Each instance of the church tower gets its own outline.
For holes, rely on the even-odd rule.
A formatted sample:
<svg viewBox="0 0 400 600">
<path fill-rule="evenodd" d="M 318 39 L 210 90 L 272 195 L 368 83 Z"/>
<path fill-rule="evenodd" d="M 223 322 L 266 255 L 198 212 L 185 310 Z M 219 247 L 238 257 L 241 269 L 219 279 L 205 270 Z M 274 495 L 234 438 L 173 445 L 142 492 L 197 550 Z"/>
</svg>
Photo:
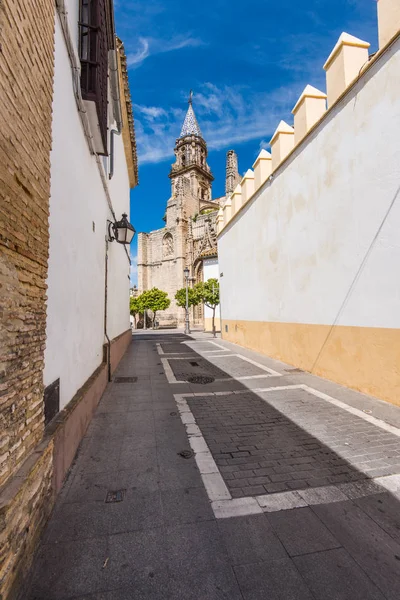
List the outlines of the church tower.
<svg viewBox="0 0 400 600">
<path fill-rule="evenodd" d="M 176 141 L 174 151 L 176 159 L 171 169 L 169 176 L 171 180 L 171 200 L 182 198 L 184 200 L 182 204 L 183 213 L 182 217 L 187 219 L 197 214 L 212 201 L 212 182 L 214 178 L 207 163 L 207 146 L 202 134 L 193 109 L 191 93 L 188 101 L 189 105 L 179 137 Z"/>
<path fill-rule="evenodd" d="M 216 221 L 219 208 L 225 200 L 226 196 L 212 199 L 212 183 L 214 179 L 207 161 L 207 147 L 194 112 L 191 92 L 186 115 L 174 149 L 175 161 L 172 165 L 169 175 L 171 182 L 171 195 L 167 202 L 164 218 L 165 227 L 146 233 L 142 232 L 138 234 L 138 286 L 140 292 L 156 287 L 168 293 L 171 303 L 170 307 L 165 311 L 160 312 L 159 320 L 162 326 L 180 326 L 184 323 L 185 311 L 175 303 L 175 293 L 186 285 L 184 271 L 188 267 L 192 284 L 218 276 L 218 265 L 216 231 Z M 229 150 L 227 160 L 226 189 L 230 194 L 240 177 L 237 171 L 237 158 L 235 152 Z M 202 324 L 209 328 L 211 321 L 204 308 L 200 305 L 191 311 L 191 321 L 198 326 Z"/>
</svg>

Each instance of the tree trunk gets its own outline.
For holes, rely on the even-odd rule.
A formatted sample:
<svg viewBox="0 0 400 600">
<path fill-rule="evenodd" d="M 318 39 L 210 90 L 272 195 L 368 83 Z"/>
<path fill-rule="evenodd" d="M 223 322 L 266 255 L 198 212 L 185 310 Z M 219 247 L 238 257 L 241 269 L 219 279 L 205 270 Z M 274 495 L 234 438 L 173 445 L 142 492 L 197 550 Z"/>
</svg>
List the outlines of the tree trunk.
<svg viewBox="0 0 400 600">
<path fill-rule="evenodd" d="M 215 326 L 215 308 L 217 307 L 213 306 L 213 310 L 212 323 L 213 337 L 216 337 Z"/>
</svg>

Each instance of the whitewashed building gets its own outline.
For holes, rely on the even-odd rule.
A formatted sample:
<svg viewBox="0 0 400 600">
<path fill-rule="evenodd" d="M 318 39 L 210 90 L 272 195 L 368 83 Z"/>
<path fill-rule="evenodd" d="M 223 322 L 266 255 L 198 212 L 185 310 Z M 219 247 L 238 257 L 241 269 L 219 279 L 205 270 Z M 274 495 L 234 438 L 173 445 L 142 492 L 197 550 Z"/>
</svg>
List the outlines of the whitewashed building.
<svg viewBox="0 0 400 600">
<path fill-rule="evenodd" d="M 129 219 L 130 191 L 137 183 L 137 166 L 133 119 L 123 44 L 115 35 L 112 0 L 58 0 L 55 24 L 55 65 L 51 162 L 50 231 L 46 341 L 44 373 L 46 422 L 80 396 L 90 381 L 90 401 L 81 401 L 77 421 L 84 430 L 109 378 L 131 340 L 129 306 L 130 284 L 130 247 L 111 239 L 115 236 L 113 224 L 121 220 L 123 213 Z M 71 440 L 66 439 L 68 455 L 74 451 L 76 434 L 73 430 Z"/>
</svg>

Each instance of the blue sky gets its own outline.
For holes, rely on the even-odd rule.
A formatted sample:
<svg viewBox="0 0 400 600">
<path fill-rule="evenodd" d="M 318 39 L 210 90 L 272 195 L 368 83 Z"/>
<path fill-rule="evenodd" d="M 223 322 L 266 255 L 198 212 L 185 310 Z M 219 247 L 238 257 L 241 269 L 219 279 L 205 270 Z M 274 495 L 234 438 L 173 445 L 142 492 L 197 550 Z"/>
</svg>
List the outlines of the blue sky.
<svg viewBox="0 0 400 600">
<path fill-rule="evenodd" d="M 376 0 L 199 0 L 163 0 L 115 0 L 116 30 L 124 42 L 128 59 L 130 86 L 134 110 L 139 162 L 139 186 L 131 192 L 131 220 L 137 231 L 148 231 L 162 227 L 166 203 L 170 195 L 170 183 L 168 175 L 173 158 L 173 148 L 186 112 L 189 90 L 194 89 L 193 105 L 209 151 L 209 163 L 215 177 L 213 198 L 224 194 L 225 152 L 232 148 L 238 152 L 240 173 L 251 167 L 260 149 L 268 146 L 268 142 L 281 118 L 292 124 L 291 110 L 307 83 L 325 91 L 325 78 L 322 66 L 343 30 L 369 42 L 373 52 L 377 47 Z M 132 282 L 136 282 L 136 237 L 131 248 L 133 261 Z"/>
</svg>

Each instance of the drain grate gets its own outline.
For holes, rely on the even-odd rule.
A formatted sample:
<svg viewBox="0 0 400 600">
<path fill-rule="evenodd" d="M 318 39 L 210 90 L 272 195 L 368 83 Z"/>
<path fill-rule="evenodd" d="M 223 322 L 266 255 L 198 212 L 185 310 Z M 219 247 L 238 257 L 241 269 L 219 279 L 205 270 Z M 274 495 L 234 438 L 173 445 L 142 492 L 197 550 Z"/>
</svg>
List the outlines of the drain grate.
<svg viewBox="0 0 400 600">
<path fill-rule="evenodd" d="M 190 383 L 197 384 L 201 384 L 206 385 L 204 384 L 209 384 L 215 381 L 215 378 L 210 376 L 200 375 L 198 375 L 188 376 L 187 381 Z"/>
<path fill-rule="evenodd" d="M 114 379 L 114 383 L 136 383 L 137 381 L 137 377 L 115 377 Z"/>
<path fill-rule="evenodd" d="M 285 372 L 290 373 L 304 373 L 304 370 L 303 370 L 299 368 L 288 368 L 290 369 L 285 369 Z"/>
<path fill-rule="evenodd" d="M 126 490 L 122 490 L 112 491 L 108 491 L 107 494 L 105 502 L 108 503 L 114 503 L 121 502 L 123 501 L 125 496 Z"/>
<path fill-rule="evenodd" d="M 197 367 L 200 365 L 195 361 L 189 361 L 189 364 L 192 366 Z"/>
</svg>

